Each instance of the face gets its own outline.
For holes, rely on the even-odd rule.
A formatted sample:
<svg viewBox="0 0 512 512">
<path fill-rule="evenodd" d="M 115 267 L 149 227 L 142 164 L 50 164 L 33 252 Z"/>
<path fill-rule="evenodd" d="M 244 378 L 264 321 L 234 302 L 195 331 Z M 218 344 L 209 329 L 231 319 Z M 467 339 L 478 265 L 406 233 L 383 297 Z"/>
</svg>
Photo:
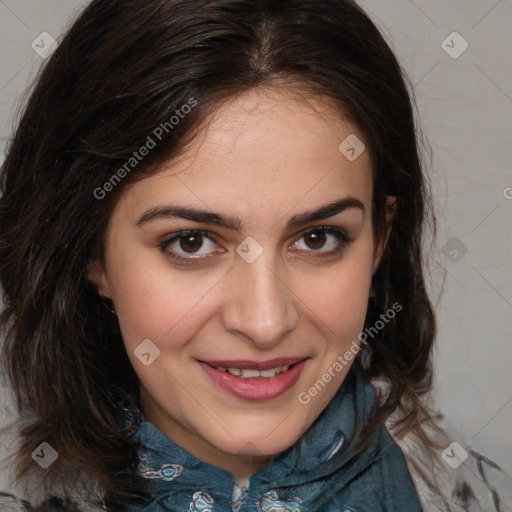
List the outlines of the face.
<svg viewBox="0 0 512 512">
<path fill-rule="evenodd" d="M 139 378 L 142 405 L 147 418 L 174 441 L 200 459 L 244 477 L 265 466 L 272 457 L 291 446 L 316 419 L 340 387 L 353 361 L 333 372 L 333 363 L 357 342 L 364 323 L 372 274 L 376 271 L 385 242 L 375 245 L 371 221 L 372 169 L 368 150 L 353 161 L 340 151 L 339 144 L 352 134 L 363 140 L 363 136 L 329 105 L 320 99 L 298 100 L 291 94 L 261 88 L 238 97 L 218 109 L 179 161 L 171 162 L 164 169 L 126 188 L 112 215 L 105 240 L 105 265 L 96 264 L 90 274 L 100 293 L 114 302 L 127 352 Z M 320 392 L 309 393 L 314 383 L 331 368 L 331 379 Z"/>
</svg>

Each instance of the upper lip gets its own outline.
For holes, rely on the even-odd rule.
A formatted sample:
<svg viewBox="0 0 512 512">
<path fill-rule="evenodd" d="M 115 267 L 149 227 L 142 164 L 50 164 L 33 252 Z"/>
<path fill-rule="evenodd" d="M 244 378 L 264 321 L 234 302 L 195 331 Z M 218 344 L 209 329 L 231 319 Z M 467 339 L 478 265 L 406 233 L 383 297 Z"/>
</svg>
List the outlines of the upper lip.
<svg viewBox="0 0 512 512">
<path fill-rule="evenodd" d="M 249 369 L 262 371 L 268 369 L 277 368 L 283 366 L 290 366 L 296 363 L 307 359 L 307 357 L 300 356 L 298 357 L 281 357 L 261 362 L 248 360 L 207 360 L 201 361 L 213 366 L 226 368 Z"/>
</svg>

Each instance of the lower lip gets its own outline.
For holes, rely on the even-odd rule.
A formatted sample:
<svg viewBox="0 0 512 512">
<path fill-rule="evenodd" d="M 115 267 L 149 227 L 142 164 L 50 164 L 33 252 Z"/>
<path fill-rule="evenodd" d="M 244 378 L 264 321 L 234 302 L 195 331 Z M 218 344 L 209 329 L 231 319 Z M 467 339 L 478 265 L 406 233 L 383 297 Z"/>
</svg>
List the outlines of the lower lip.
<svg viewBox="0 0 512 512">
<path fill-rule="evenodd" d="M 199 361 L 200 365 L 213 381 L 223 389 L 238 398 L 249 400 L 266 400 L 278 397 L 293 387 L 306 363 L 307 359 L 295 364 L 283 373 L 279 374 L 272 378 L 255 378 L 247 379 L 233 375 L 226 371 L 220 371 L 206 363 Z"/>
</svg>

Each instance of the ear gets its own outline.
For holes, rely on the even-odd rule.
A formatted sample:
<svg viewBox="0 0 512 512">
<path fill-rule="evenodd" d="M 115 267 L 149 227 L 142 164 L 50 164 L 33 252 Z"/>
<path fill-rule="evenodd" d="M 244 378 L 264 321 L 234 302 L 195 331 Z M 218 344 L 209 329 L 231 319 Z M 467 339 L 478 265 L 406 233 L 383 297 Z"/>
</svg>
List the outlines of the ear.
<svg viewBox="0 0 512 512">
<path fill-rule="evenodd" d="M 393 220 L 395 216 L 396 210 L 398 205 L 396 196 L 387 196 L 385 208 L 386 212 L 386 230 L 377 247 L 375 252 L 373 268 L 372 275 L 376 272 L 380 264 L 388 242 L 392 227 Z"/>
<path fill-rule="evenodd" d="M 106 273 L 101 263 L 97 259 L 89 264 L 88 269 L 88 278 L 90 282 L 94 285 L 99 295 L 106 298 L 111 299 L 111 291 L 109 283 L 107 278 Z"/>
</svg>

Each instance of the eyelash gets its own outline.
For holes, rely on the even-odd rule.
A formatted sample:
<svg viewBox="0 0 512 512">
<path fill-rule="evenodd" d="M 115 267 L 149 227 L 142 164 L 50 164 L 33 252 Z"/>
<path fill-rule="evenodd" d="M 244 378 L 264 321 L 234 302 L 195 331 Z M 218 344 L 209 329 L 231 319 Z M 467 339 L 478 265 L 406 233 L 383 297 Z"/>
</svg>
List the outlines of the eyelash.
<svg viewBox="0 0 512 512">
<path fill-rule="evenodd" d="M 297 239 L 297 241 L 312 233 L 321 233 L 333 235 L 338 241 L 338 247 L 332 251 L 310 250 L 312 258 L 324 258 L 340 254 L 353 240 L 343 229 L 324 226 L 319 226 L 304 231 Z M 200 235 L 209 239 L 215 242 L 214 238 L 210 232 L 201 230 L 187 230 L 175 233 L 166 239 L 162 241 L 159 245 L 160 250 L 170 258 L 180 263 L 189 264 L 193 261 L 204 260 L 210 256 L 196 256 L 184 257 L 180 255 L 171 253 L 168 249 L 173 243 L 187 236 L 196 236 Z"/>
</svg>

